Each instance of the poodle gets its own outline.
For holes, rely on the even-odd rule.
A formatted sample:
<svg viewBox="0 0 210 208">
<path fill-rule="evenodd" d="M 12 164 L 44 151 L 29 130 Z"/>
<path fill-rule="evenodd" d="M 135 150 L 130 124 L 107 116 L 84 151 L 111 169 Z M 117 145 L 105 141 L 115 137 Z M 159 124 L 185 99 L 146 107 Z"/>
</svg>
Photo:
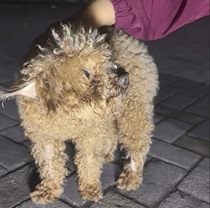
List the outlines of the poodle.
<svg viewBox="0 0 210 208">
<path fill-rule="evenodd" d="M 85 29 L 81 26 L 74 31 L 70 25 L 62 24 L 59 30 L 52 29 L 52 34 L 47 43 L 47 47 L 38 46 L 39 53 L 35 57 L 24 63 L 14 83 L 9 89 L 0 92 L 1 101 L 15 97 L 25 134 L 32 141 L 32 153 L 39 172 L 41 181 L 30 195 L 35 203 L 47 204 L 57 200 L 62 192 L 62 188 L 67 172 L 65 165 L 68 158 L 65 152 L 65 141 L 70 140 L 75 146 L 76 152 L 74 161 L 77 168 L 79 193 L 84 200 L 97 201 L 103 197 L 100 177 L 103 164 L 111 162 L 118 143 L 129 153 L 130 161 L 124 165 L 123 169 L 116 182 L 118 188 L 126 190 L 133 190 L 139 187 L 142 181 L 142 174 L 145 158 L 150 148 L 152 132 L 154 127 L 153 120 L 153 100 L 157 93 L 158 85 L 157 69 L 153 59 L 148 53 L 147 47 L 140 41 L 128 35 L 121 30 L 110 30 L 106 33 L 101 32 L 97 29 Z"/>
</svg>

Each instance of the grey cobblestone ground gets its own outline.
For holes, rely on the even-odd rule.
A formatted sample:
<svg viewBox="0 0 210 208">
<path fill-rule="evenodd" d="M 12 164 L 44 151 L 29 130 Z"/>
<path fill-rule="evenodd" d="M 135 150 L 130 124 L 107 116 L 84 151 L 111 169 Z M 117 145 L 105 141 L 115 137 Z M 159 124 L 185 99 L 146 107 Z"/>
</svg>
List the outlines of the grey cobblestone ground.
<svg viewBox="0 0 210 208">
<path fill-rule="evenodd" d="M 154 57 L 159 69 L 160 79 L 160 91 L 155 100 L 155 119 L 156 127 L 154 134 L 153 143 L 145 166 L 143 183 L 138 190 L 129 192 L 120 191 L 114 186 L 114 182 L 121 169 L 121 162 L 118 151 L 114 162 L 105 166 L 103 170 L 102 181 L 105 195 L 103 199 L 97 203 L 91 203 L 81 200 L 77 190 L 75 168 L 71 158 L 68 162 L 69 175 L 64 186 L 64 192 L 59 201 L 47 206 L 40 206 L 33 204 L 29 197 L 29 193 L 39 181 L 29 149 L 31 143 L 24 137 L 16 107 L 14 101 L 6 102 L 4 110 L 0 105 L 0 208 L 65 208 L 78 207 L 101 208 L 115 208 L 119 207 L 132 208 L 209 208 L 209 202 L 209 53 L 208 49 L 209 43 L 208 24 L 208 17 L 187 25 L 164 39 L 147 43 L 150 51 Z M 80 7 L 71 4 L 60 7 L 47 5 L 12 5 L 0 4 L 0 89 L 9 85 L 13 79 L 13 75 L 17 69 L 25 52 L 35 37 L 39 35 L 49 24 L 68 17 Z M 68 145 L 67 152 L 72 156 L 74 151 L 72 145 Z"/>
</svg>

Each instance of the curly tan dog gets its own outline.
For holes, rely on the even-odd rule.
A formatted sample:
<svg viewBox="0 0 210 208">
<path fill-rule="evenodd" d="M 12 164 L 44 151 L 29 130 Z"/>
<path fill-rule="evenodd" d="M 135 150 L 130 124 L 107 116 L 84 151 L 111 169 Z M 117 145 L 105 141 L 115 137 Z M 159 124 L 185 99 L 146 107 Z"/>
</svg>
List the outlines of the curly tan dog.
<svg viewBox="0 0 210 208">
<path fill-rule="evenodd" d="M 52 37 L 48 44 L 48 48 L 43 48 L 39 45 L 40 53 L 34 58 L 24 64 L 14 85 L 9 90 L 1 92 L 0 96 L 2 100 L 16 96 L 20 115 L 26 136 L 33 142 L 32 153 L 39 170 L 41 182 L 31 194 L 32 200 L 37 203 L 45 204 L 55 201 L 62 194 L 62 187 L 67 171 L 65 165 L 67 158 L 64 152 L 65 148 L 65 141 L 71 139 L 75 146 L 76 150 L 75 163 L 77 167 L 79 191 L 83 199 L 87 200 L 96 201 L 102 198 L 102 190 L 100 180 L 101 169 L 103 164 L 111 161 L 118 142 L 129 152 L 130 162 L 126 164 L 116 183 L 120 189 L 131 190 L 135 189 L 141 184 L 144 162 L 150 146 L 153 127 L 153 99 L 157 92 L 158 84 L 157 70 L 152 58 L 148 54 L 147 49 L 144 44 L 120 31 L 111 32 L 106 40 L 105 35 L 99 33 L 97 29 L 85 31 L 82 27 L 75 32 L 68 25 L 61 25 L 61 31 L 52 30 Z"/>
</svg>

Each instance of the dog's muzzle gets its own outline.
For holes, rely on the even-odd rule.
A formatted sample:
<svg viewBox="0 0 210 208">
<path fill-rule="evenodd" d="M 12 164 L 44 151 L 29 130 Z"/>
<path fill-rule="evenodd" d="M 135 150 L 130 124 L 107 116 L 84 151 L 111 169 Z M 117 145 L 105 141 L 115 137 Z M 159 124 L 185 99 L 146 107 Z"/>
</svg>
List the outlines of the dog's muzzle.
<svg viewBox="0 0 210 208">
<path fill-rule="evenodd" d="M 125 70 L 123 67 L 117 67 L 117 70 L 116 68 L 115 72 L 118 78 L 117 83 L 117 84 L 120 88 L 125 89 L 128 87 L 129 83 L 129 75 Z"/>
<path fill-rule="evenodd" d="M 119 75 L 117 83 L 121 88 L 126 89 L 128 87 L 129 83 L 129 76 L 127 72 L 123 72 L 125 73 Z"/>
<path fill-rule="evenodd" d="M 107 87 L 108 91 L 108 92 L 109 97 L 115 97 L 121 95 L 119 94 L 124 94 L 126 92 L 129 85 L 129 75 L 125 70 L 123 67 L 115 67 L 110 70 L 110 76 L 111 78 L 109 83 Z"/>
</svg>

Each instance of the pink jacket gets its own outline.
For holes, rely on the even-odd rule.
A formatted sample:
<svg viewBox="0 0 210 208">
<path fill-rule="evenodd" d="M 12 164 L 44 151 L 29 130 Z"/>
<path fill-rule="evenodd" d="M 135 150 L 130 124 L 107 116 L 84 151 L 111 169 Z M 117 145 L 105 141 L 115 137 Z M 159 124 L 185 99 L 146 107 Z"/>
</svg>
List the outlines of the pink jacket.
<svg viewBox="0 0 210 208">
<path fill-rule="evenodd" d="M 172 32 L 186 24 L 190 23 L 202 17 L 206 16 L 210 14 L 209 4 L 209 0 L 110 0 L 114 7 L 116 16 L 115 25 L 116 29 L 122 28 L 129 34 L 139 39 L 146 40 L 153 40 L 162 38 Z"/>
</svg>

